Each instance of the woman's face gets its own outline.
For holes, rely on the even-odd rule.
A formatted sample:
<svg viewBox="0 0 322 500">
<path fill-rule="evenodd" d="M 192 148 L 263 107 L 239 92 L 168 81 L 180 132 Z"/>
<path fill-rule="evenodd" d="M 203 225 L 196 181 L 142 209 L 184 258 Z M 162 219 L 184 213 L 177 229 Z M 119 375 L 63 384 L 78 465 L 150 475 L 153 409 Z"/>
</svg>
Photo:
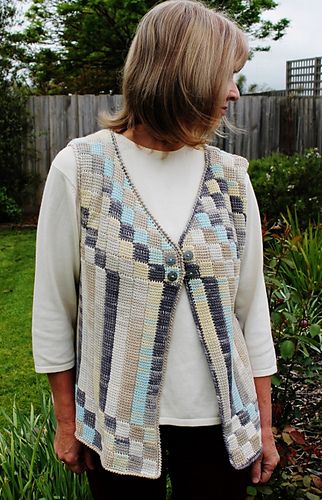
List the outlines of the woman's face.
<svg viewBox="0 0 322 500">
<path fill-rule="evenodd" d="M 228 108 L 228 105 L 229 101 L 236 101 L 239 99 L 240 95 L 239 90 L 233 76 L 232 77 L 227 87 L 227 94 L 226 99 L 222 107 L 221 108 L 221 113 L 223 117 L 225 115 Z"/>
</svg>

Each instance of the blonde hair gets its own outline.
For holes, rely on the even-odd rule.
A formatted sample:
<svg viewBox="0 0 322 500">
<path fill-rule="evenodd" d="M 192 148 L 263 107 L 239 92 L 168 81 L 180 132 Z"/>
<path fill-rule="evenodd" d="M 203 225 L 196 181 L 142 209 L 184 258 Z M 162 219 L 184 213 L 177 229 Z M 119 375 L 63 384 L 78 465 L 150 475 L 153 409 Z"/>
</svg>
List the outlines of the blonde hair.
<svg viewBox="0 0 322 500">
<path fill-rule="evenodd" d="M 220 124 L 220 110 L 227 97 L 227 88 L 234 72 L 239 70 L 246 62 L 248 55 L 248 49 L 245 36 L 238 26 L 225 15 L 209 8 L 199 1 L 191 0 L 168 0 L 157 5 L 144 16 L 139 24 L 128 54 L 123 72 L 123 102 L 122 109 L 112 117 L 106 115 L 101 122 L 103 126 L 121 133 L 138 125 L 144 125 L 153 138 L 169 144 L 183 143 L 192 146 L 204 143 Z"/>
</svg>

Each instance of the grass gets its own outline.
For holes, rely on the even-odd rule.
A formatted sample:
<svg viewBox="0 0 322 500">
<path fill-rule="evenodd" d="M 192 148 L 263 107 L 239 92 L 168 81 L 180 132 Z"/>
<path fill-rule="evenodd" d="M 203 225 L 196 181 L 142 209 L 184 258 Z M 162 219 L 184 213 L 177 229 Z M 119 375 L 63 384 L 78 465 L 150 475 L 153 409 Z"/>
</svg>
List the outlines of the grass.
<svg viewBox="0 0 322 500">
<path fill-rule="evenodd" d="M 0 408 L 11 414 L 14 398 L 20 409 L 29 413 L 32 402 L 37 410 L 41 408 L 41 392 L 48 387 L 46 377 L 35 374 L 32 355 L 31 332 L 32 301 L 33 287 L 36 230 L 0 229 L 0 236 L 0 372 Z M 0 429 L 4 426 L 5 420 L 2 414 L 0 414 Z"/>
</svg>

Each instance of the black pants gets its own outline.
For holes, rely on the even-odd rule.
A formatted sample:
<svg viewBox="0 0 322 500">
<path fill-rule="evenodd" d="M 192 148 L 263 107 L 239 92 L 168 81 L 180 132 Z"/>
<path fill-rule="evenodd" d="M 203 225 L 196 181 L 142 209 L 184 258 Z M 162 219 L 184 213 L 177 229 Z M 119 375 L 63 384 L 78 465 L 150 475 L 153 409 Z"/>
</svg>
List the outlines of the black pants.
<svg viewBox="0 0 322 500">
<path fill-rule="evenodd" d="M 161 477 L 157 479 L 150 479 L 131 476 L 124 476 L 106 471 L 100 464 L 98 456 L 96 469 L 87 473 L 94 500 L 166 500 L 166 477 L 168 472 L 171 480 L 173 500 L 245 500 L 249 469 L 237 471 L 230 465 L 223 440 L 220 426 L 188 427 L 166 426 L 160 426 L 162 451 L 162 470 Z"/>
</svg>

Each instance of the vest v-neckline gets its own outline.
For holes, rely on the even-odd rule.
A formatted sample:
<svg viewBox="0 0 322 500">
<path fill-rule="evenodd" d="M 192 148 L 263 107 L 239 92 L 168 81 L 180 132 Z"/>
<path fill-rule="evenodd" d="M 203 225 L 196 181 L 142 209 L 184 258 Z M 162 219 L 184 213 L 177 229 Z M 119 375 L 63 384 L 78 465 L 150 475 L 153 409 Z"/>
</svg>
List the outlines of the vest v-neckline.
<svg viewBox="0 0 322 500">
<path fill-rule="evenodd" d="M 110 130 L 110 133 L 115 155 L 128 182 L 137 200 L 144 211 L 151 219 L 155 225 L 170 244 L 180 252 L 186 235 L 188 232 L 192 222 L 201 194 L 204 184 L 207 172 L 210 165 L 210 153 L 206 145 L 203 145 L 204 155 L 204 161 L 203 172 L 200 180 L 198 189 L 189 218 L 185 225 L 182 233 L 178 240 L 177 244 L 167 233 L 157 219 L 151 212 L 144 202 L 140 193 L 132 179 L 127 169 L 118 145 L 115 133 Z"/>
</svg>

